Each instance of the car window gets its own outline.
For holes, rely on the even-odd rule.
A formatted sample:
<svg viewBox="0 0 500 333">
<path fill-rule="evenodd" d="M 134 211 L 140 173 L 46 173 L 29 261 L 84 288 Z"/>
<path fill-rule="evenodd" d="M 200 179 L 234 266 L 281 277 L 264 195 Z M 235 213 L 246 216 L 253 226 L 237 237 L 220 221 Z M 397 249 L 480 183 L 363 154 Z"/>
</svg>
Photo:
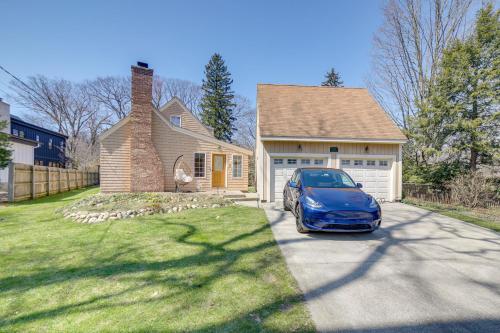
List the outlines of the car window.
<svg viewBox="0 0 500 333">
<path fill-rule="evenodd" d="M 328 188 L 355 188 L 356 186 L 354 182 L 343 172 L 338 170 L 324 169 L 312 169 L 308 170 L 303 170 L 302 173 L 303 184 L 305 187 Z"/>
</svg>

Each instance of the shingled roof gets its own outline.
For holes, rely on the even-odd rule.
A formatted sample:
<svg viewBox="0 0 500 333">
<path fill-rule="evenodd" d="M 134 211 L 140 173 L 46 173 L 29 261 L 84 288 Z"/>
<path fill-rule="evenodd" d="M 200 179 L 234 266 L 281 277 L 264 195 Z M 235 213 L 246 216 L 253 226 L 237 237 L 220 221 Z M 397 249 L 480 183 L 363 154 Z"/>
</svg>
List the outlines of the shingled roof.
<svg viewBox="0 0 500 333">
<path fill-rule="evenodd" d="M 257 84 L 257 103 L 259 115 L 259 128 L 261 137 L 301 137 L 325 139 L 347 139 L 406 140 L 405 136 L 365 88 L 342 88 L 311 86 L 281 85 L 269 84 Z"/>
</svg>

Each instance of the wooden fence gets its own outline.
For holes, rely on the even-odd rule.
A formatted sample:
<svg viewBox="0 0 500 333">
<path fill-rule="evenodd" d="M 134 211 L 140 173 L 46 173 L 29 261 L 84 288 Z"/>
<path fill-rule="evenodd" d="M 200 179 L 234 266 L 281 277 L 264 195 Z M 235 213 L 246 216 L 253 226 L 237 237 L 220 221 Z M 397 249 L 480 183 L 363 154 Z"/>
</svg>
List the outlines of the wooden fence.
<svg viewBox="0 0 500 333">
<path fill-rule="evenodd" d="M 454 200 L 450 190 L 446 188 L 441 189 L 437 189 L 432 186 L 433 185 L 425 184 L 403 183 L 403 198 L 415 199 L 429 202 L 447 204 L 458 204 L 457 200 Z M 500 207 L 500 201 L 496 198 L 491 198 L 483 202 L 483 206 L 488 207 Z"/>
<path fill-rule="evenodd" d="M 86 171 L 43 166 L 29 165 L 17 163 L 9 163 L 8 201 L 12 202 L 38 198 L 75 189 L 99 184 L 99 175 L 98 171 Z"/>
</svg>

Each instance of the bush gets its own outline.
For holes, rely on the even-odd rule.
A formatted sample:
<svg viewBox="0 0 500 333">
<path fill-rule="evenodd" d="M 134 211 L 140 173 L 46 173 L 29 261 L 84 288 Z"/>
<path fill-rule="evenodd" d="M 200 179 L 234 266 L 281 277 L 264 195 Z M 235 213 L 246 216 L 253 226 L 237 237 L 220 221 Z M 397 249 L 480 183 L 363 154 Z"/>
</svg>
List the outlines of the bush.
<svg viewBox="0 0 500 333">
<path fill-rule="evenodd" d="M 493 195 L 490 182 L 480 172 L 472 172 L 456 176 L 449 184 L 452 200 L 453 200 L 467 207 L 473 208 L 485 204 Z"/>
</svg>

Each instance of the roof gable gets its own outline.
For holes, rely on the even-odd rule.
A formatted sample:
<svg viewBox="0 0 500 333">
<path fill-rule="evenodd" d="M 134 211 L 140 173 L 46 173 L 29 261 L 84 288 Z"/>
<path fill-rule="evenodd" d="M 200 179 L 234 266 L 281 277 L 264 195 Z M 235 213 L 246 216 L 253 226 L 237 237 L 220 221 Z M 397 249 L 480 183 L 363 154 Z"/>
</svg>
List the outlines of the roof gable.
<svg viewBox="0 0 500 333">
<path fill-rule="evenodd" d="M 407 140 L 404 135 L 369 93 L 367 89 L 359 88 L 341 88 L 310 86 L 259 84 L 257 88 L 257 100 L 259 135 L 263 137 L 298 137 L 336 139 L 398 140 Z"/>
<path fill-rule="evenodd" d="M 178 97 L 173 97 L 170 101 L 163 105 L 159 110 L 161 114 L 167 117 L 167 120 L 170 120 L 170 116 L 176 115 L 181 116 L 181 127 L 189 130 L 195 132 L 205 135 L 213 136 L 213 132 L 203 124 L 201 122 L 187 107 Z"/>
</svg>

